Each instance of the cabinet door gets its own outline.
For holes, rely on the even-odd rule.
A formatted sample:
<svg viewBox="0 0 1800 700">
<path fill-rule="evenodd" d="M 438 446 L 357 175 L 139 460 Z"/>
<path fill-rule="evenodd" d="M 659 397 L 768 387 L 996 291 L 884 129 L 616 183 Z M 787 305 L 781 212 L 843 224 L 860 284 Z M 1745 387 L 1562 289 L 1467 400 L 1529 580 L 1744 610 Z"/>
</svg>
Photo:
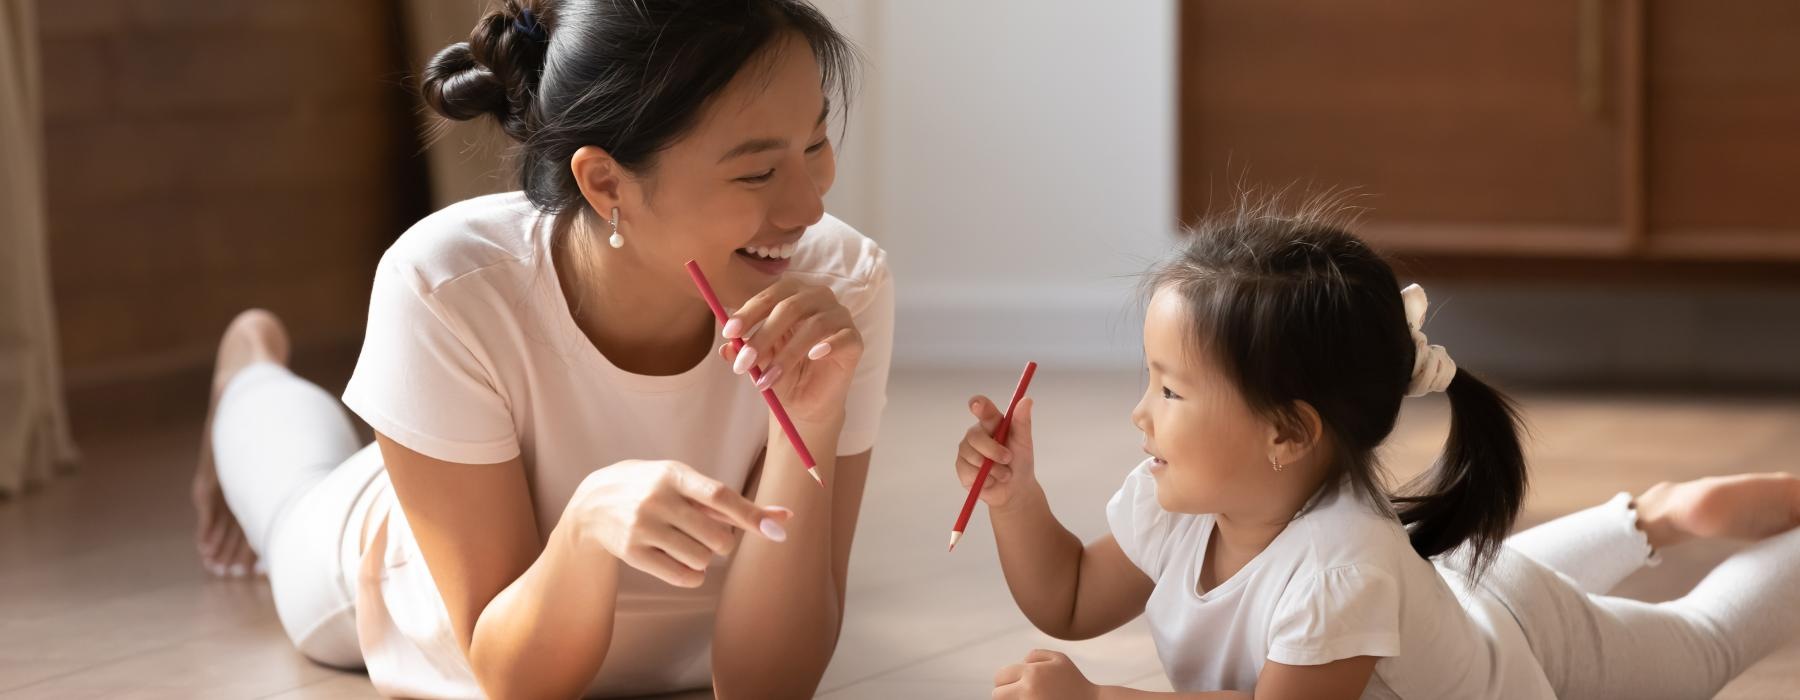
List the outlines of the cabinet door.
<svg viewBox="0 0 1800 700">
<path fill-rule="evenodd" d="M 1739 0 L 1699 3 L 1676 0 L 1651 0 L 1646 7 L 1648 219 L 1650 252 L 1665 257 L 1753 260 L 1800 260 L 1800 4 L 1786 0 Z"/>
<path fill-rule="evenodd" d="M 1371 209 L 1360 231 L 1388 248 L 1411 252 L 1488 255 L 1610 256 L 1625 253 L 1631 242 L 1621 223 L 1622 155 L 1618 8 L 1592 0 L 1523 0 L 1502 3 L 1342 2 L 1327 0 L 1207 0 L 1182 3 L 1179 71 L 1182 217 L 1191 218 L 1229 205 L 1245 186 L 1354 187 L 1363 196 L 1358 203 Z"/>
</svg>

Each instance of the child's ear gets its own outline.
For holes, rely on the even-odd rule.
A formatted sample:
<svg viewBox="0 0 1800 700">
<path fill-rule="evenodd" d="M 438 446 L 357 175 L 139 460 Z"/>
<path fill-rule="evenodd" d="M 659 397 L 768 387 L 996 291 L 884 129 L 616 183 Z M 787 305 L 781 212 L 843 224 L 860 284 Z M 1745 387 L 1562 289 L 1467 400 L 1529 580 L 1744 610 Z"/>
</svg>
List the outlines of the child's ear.
<svg viewBox="0 0 1800 700">
<path fill-rule="evenodd" d="M 1323 430 L 1322 420 L 1317 410 L 1305 401 L 1296 401 L 1286 410 L 1281 412 L 1271 423 L 1270 456 L 1285 464 L 1297 463 L 1312 453 L 1322 440 Z"/>
</svg>

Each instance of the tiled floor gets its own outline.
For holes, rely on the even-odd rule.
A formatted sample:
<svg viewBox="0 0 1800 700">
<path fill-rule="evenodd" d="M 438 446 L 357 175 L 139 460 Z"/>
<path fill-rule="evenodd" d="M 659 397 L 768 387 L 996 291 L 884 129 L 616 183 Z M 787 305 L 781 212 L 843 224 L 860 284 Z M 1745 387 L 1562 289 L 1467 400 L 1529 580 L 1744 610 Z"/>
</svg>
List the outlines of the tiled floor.
<svg viewBox="0 0 1800 700">
<path fill-rule="evenodd" d="M 168 697 L 281 698 L 372 697 L 366 678 L 309 665 L 290 649 L 273 615 L 265 583 L 210 580 L 194 564 L 185 488 L 197 427 L 86 440 L 87 462 L 79 472 L 23 499 L 0 503 L 0 698 Z M 967 421 L 962 405 L 969 392 L 1006 393 L 1016 375 L 1002 371 L 897 374 L 882 445 L 878 448 L 853 564 L 850 609 L 837 655 L 821 686 L 821 696 L 839 700 L 870 698 L 985 698 L 993 672 L 1040 645 L 1067 651 L 1095 681 L 1167 689 L 1142 621 L 1099 639 L 1080 643 L 1057 642 L 1034 631 L 1013 606 L 1004 586 L 983 515 L 955 554 L 943 552 L 944 537 L 962 497 L 945 461 Z M 1530 451 L 1536 481 L 1525 521 L 1533 523 L 1657 481 L 1744 470 L 1800 470 L 1800 399 L 1585 396 L 1531 394 L 1523 402 L 1536 434 Z M 1103 503 L 1137 458 L 1138 437 L 1126 417 L 1138 391 L 1136 374 L 1064 373 L 1047 366 L 1037 378 L 1040 471 L 1063 522 L 1085 537 L 1104 532 Z M 1427 465 L 1441 442 L 1447 419 L 1441 398 L 1412 401 L 1386 457 L 1402 476 Z M 1627 593 L 1653 600 L 1677 596 L 1733 546 L 1703 543 L 1672 550 L 1665 566 L 1626 582 Z M 1728 699 L 1800 697 L 1800 647 L 1792 647 L 1751 669 L 1720 696 Z"/>
</svg>

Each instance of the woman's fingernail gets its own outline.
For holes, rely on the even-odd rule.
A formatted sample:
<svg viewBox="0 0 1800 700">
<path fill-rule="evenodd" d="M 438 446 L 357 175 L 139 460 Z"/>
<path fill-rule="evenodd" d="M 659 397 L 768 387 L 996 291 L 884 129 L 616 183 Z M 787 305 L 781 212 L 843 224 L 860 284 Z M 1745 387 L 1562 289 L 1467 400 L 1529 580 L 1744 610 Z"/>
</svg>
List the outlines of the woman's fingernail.
<svg viewBox="0 0 1800 700">
<path fill-rule="evenodd" d="M 787 534 L 784 528 L 774 520 L 765 518 L 759 522 L 759 529 L 767 538 L 776 542 L 783 542 L 787 539 Z"/>
<path fill-rule="evenodd" d="M 746 345 L 740 350 L 736 359 L 734 362 L 733 369 L 736 374 L 745 374 L 754 363 L 757 357 L 756 349 L 752 346 Z"/>
<path fill-rule="evenodd" d="M 761 379 L 755 383 L 759 390 L 767 390 L 773 386 L 780 378 L 784 370 L 779 365 L 763 373 Z"/>
<path fill-rule="evenodd" d="M 742 339 L 747 341 L 753 338 L 760 330 L 766 321 L 766 318 L 765 321 L 759 321 L 744 332 Z"/>
<path fill-rule="evenodd" d="M 722 336 L 728 339 L 740 337 L 737 335 L 743 330 L 743 323 L 739 320 L 734 318 L 728 320 L 724 325 L 722 329 Z"/>
<path fill-rule="evenodd" d="M 230 575 L 235 578 L 240 578 L 245 577 L 248 573 L 247 567 L 241 564 L 239 564 L 230 566 Z"/>
<path fill-rule="evenodd" d="M 828 356 L 832 349 L 831 345 L 827 342 L 820 342 L 812 347 L 808 353 L 808 357 L 813 360 L 818 360 Z"/>
</svg>

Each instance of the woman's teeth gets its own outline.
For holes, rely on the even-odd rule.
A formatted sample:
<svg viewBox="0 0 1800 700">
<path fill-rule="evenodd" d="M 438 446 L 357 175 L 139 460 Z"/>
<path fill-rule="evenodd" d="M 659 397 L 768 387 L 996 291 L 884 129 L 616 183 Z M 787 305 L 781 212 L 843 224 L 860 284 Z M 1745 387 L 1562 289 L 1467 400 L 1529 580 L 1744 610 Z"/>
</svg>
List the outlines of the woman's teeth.
<svg viewBox="0 0 1800 700">
<path fill-rule="evenodd" d="M 783 260 L 791 258 L 799 248 L 797 242 L 778 246 L 748 246 L 737 250 L 740 253 L 771 260 Z"/>
</svg>

